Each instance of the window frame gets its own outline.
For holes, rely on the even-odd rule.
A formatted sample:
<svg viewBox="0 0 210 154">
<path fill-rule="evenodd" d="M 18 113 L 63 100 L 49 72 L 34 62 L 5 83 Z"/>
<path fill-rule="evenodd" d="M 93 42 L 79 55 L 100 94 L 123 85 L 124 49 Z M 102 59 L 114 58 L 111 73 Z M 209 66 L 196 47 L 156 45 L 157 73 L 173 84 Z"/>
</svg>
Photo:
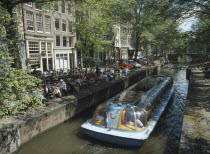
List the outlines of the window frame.
<svg viewBox="0 0 210 154">
<path fill-rule="evenodd" d="M 28 41 L 28 55 L 29 53 L 28 57 L 30 58 L 30 62 L 32 65 L 36 65 L 40 64 L 40 58 L 39 57 L 40 53 L 40 49 L 39 42 L 37 41 Z"/>
<path fill-rule="evenodd" d="M 63 44 L 63 48 L 64 47 L 67 47 L 67 37 L 65 36 L 63 36 L 63 42 L 62 40 Z M 65 40 L 65 46 L 64 46 L 64 42 Z M 64 39 L 64 38 L 65 38 L 66 39 Z"/>
<path fill-rule="evenodd" d="M 58 12 L 59 10 L 59 6 L 58 2 L 54 2 L 53 6 L 53 10 Z M 57 10 L 56 11 L 55 6 L 57 6 Z"/>
<path fill-rule="evenodd" d="M 26 17 L 27 31 L 35 32 L 33 31 L 35 31 L 34 18 L 34 13 L 31 11 L 26 10 Z M 33 26 L 32 25 L 31 27 L 33 27 L 33 30 L 27 28 L 30 27 L 29 24 L 27 23 L 30 22 L 31 22 Z M 31 17 L 33 18 L 29 19 L 27 13 L 31 13 Z"/>
<path fill-rule="evenodd" d="M 66 20 L 62 20 L 62 31 L 65 32 L 67 31 L 67 24 Z M 65 31 L 64 29 L 65 26 Z"/>
<path fill-rule="evenodd" d="M 65 14 L 66 13 L 66 9 L 65 2 L 62 1 L 61 4 L 61 13 Z M 63 9 L 64 9 L 64 10 L 63 11 Z"/>
<path fill-rule="evenodd" d="M 72 14 L 72 6 L 69 2 L 68 4 L 68 13 L 69 15 Z"/>
<path fill-rule="evenodd" d="M 73 23 L 74 22 L 70 21 L 68 23 L 68 32 L 72 33 L 73 31 L 73 26 L 72 25 Z"/>
<path fill-rule="evenodd" d="M 60 29 L 60 19 L 56 18 L 55 19 L 55 25 L 54 26 L 56 31 L 59 31 Z M 56 21 L 58 21 L 58 28 L 56 28 L 56 24 L 57 26 Z"/>
<path fill-rule="evenodd" d="M 43 15 L 38 13 L 36 13 L 36 28 L 37 32 L 42 33 L 43 33 Z M 42 20 L 38 21 L 38 17 L 42 17 L 40 19 Z M 40 30 L 37 28 L 42 28 Z M 41 27 L 38 27 L 39 26 Z"/>
<path fill-rule="evenodd" d="M 69 38 L 69 47 L 73 47 L 73 37 L 71 35 Z"/>
<path fill-rule="evenodd" d="M 51 33 L 51 16 L 47 15 L 45 15 L 45 32 L 47 33 Z M 49 29 L 49 31 L 47 31 L 47 26 Z M 49 19 L 48 22 L 47 24 L 47 19 Z"/>
<path fill-rule="evenodd" d="M 60 47 L 61 45 L 61 36 L 57 35 L 56 36 L 56 40 L 55 38 L 56 42 L 57 43 L 55 43 L 57 47 Z M 59 38 L 59 45 L 57 44 L 58 42 L 57 38 Z"/>
</svg>

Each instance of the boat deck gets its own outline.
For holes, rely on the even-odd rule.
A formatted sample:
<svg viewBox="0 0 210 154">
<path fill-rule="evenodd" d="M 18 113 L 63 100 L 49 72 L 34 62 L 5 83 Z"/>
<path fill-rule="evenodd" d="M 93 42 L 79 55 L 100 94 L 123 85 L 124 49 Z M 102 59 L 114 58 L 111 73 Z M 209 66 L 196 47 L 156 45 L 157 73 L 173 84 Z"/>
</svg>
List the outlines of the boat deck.
<svg viewBox="0 0 210 154">
<path fill-rule="evenodd" d="M 144 96 L 146 92 L 150 89 L 155 85 L 157 84 L 159 80 L 156 79 L 158 78 L 149 77 L 147 78 L 146 78 L 140 81 L 140 83 L 138 83 L 136 87 L 130 90 L 126 91 L 121 94 L 116 98 L 112 101 L 115 103 L 120 103 L 118 102 L 125 104 L 134 104 L 142 99 L 142 96 Z"/>
</svg>

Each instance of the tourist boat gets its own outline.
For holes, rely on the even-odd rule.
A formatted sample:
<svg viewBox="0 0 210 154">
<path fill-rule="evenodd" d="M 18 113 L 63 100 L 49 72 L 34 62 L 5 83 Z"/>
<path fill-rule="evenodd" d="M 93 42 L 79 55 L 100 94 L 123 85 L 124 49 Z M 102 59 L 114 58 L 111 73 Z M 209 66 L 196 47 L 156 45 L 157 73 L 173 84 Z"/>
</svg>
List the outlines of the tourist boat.
<svg viewBox="0 0 210 154">
<path fill-rule="evenodd" d="M 137 83 L 100 105 L 97 108 L 93 115 L 92 119 L 90 119 L 80 127 L 84 128 L 86 134 L 96 139 L 115 144 L 127 146 L 141 146 L 146 139 L 150 136 L 163 112 L 167 105 L 173 93 L 173 81 L 172 77 L 158 75 L 154 76 L 149 76 L 143 79 Z"/>
</svg>

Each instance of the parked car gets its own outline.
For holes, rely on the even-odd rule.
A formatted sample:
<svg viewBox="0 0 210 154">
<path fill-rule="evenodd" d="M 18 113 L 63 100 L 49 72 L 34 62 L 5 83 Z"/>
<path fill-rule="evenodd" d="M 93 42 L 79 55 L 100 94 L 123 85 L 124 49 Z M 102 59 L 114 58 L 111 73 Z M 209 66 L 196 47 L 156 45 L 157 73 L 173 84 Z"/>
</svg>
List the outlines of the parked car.
<svg viewBox="0 0 210 154">
<path fill-rule="evenodd" d="M 210 61 L 205 62 L 201 63 L 201 66 L 206 67 L 206 66 L 210 66 Z"/>
<path fill-rule="evenodd" d="M 128 63 L 129 62 L 122 61 L 124 62 L 119 62 L 118 65 L 124 67 L 133 68 L 133 65 Z"/>
<path fill-rule="evenodd" d="M 137 62 L 142 65 L 146 65 L 146 58 L 141 58 L 137 59 Z"/>
<path fill-rule="evenodd" d="M 140 68 L 141 66 L 142 65 L 132 60 L 128 60 L 128 63 L 132 65 L 133 65 L 134 68 Z"/>
</svg>

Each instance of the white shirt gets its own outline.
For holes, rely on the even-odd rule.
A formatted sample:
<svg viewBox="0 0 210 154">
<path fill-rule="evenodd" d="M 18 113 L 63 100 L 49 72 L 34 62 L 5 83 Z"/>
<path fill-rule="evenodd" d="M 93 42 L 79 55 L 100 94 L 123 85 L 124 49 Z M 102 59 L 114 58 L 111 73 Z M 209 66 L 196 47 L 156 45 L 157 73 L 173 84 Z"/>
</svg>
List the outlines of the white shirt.
<svg viewBox="0 0 210 154">
<path fill-rule="evenodd" d="M 58 83 L 58 86 L 62 88 L 62 89 L 66 89 L 66 83 L 63 81 L 62 81 Z"/>
</svg>

